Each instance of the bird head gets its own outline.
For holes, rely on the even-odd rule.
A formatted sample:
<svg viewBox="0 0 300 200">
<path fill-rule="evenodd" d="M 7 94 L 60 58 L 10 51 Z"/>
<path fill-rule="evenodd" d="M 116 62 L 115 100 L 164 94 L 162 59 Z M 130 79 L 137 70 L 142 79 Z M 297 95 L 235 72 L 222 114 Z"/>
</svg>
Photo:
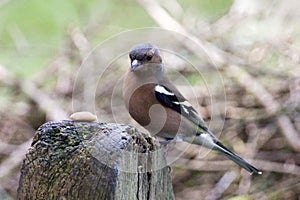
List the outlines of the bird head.
<svg viewBox="0 0 300 200">
<path fill-rule="evenodd" d="M 129 55 L 131 63 L 131 68 L 129 69 L 133 72 L 138 71 L 142 71 L 146 70 L 147 71 L 151 71 L 162 70 L 162 65 L 161 67 L 162 59 L 159 50 L 154 46 L 149 43 L 143 43 L 137 45 L 132 48 Z"/>
</svg>

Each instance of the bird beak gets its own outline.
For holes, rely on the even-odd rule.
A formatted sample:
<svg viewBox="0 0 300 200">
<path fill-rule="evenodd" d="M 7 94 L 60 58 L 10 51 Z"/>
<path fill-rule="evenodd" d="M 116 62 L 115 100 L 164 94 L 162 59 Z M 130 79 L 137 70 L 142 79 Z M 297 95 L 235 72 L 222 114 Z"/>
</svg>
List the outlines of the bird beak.
<svg viewBox="0 0 300 200">
<path fill-rule="evenodd" d="M 132 61 L 131 66 L 131 71 L 135 71 L 136 68 L 141 65 L 141 62 L 135 59 L 135 60 Z"/>
</svg>

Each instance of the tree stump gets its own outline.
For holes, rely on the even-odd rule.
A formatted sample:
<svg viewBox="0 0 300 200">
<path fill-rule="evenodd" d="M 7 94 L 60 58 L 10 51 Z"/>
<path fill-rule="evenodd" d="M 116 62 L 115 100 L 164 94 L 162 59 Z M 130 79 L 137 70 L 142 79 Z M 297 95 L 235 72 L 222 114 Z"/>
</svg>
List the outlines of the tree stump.
<svg viewBox="0 0 300 200">
<path fill-rule="evenodd" d="M 59 122 L 49 122 L 44 124 L 37 130 L 31 146 L 23 163 L 18 191 L 18 199 L 119 199 L 174 199 L 174 196 L 169 174 L 169 168 L 166 164 L 163 151 L 156 146 L 152 137 L 148 135 L 141 133 L 131 126 L 119 124 L 109 124 L 93 122 L 83 122 L 63 120 Z"/>
</svg>

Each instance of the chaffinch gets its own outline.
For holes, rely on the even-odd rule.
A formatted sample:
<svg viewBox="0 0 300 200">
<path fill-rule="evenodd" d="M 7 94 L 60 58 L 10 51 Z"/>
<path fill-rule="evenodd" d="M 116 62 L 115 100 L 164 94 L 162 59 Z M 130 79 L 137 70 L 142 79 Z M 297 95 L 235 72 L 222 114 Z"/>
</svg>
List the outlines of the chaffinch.
<svg viewBox="0 0 300 200">
<path fill-rule="evenodd" d="M 175 139 L 180 140 L 194 144 L 201 145 L 219 152 L 223 154 L 236 163 L 251 173 L 262 174 L 262 172 L 253 166 L 224 146 L 213 134 L 207 127 L 203 119 L 192 106 L 170 82 L 164 74 L 164 66 L 158 49 L 149 43 L 145 43 L 134 46 L 131 50 L 129 55 L 131 63 L 130 69 L 125 76 L 123 84 L 123 97 L 127 108 L 130 114 L 137 122 L 148 130 L 152 135 L 155 134 L 168 140 Z"/>
</svg>

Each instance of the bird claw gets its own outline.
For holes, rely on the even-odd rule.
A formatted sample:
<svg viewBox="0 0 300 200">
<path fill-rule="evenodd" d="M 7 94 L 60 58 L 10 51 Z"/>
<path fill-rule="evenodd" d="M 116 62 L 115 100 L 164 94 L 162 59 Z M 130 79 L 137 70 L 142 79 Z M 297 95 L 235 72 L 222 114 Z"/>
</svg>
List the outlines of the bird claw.
<svg viewBox="0 0 300 200">
<path fill-rule="evenodd" d="M 174 141 L 172 140 L 168 140 L 164 141 L 159 141 L 160 147 L 162 147 L 166 146 Z"/>
<path fill-rule="evenodd" d="M 167 157 L 167 154 L 170 147 L 170 144 L 176 143 L 176 140 L 172 139 L 168 140 L 162 141 L 159 141 L 160 147 L 160 148 L 164 150 L 164 156 Z"/>
</svg>

